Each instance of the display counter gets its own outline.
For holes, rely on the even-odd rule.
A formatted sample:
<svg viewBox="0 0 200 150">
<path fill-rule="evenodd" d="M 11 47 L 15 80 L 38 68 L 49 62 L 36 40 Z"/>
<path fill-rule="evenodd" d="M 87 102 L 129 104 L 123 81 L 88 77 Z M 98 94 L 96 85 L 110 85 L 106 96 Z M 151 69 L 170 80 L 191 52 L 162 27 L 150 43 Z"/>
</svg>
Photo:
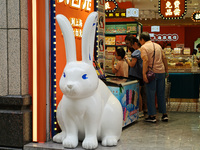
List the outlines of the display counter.
<svg viewBox="0 0 200 150">
<path fill-rule="evenodd" d="M 126 126 L 135 121 L 139 118 L 139 84 L 137 80 L 132 81 L 128 79 L 124 79 L 112 76 L 108 77 L 105 78 L 104 82 L 108 87 L 110 90 L 116 97 L 120 102 L 122 106 L 123 110 L 123 127 Z"/>
<path fill-rule="evenodd" d="M 198 101 L 199 96 L 199 92 L 200 72 L 200 68 L 198 68 L 195 57 L 191 55 L 183 55 L 167 54 L 166 57 L 167 58 L 169 75 L 168 81 L 171 82 L 170 98 L 181 99 L 197 99 Z"/>
<path fill-rule="evenodd" d="M 189 73 L 200 74 L 200 68 L 194 67 L 191 68 L 183 69 L 178 68 L 180 69 L 177 68 L 176 70 L 176 68 L 172 69 L 168 69 L 168 72 L 171 73 Z"/>
<path fill-rule="evenodd" d="M 171 82 L 170 98 L 175 98 L 192 99 L 198 99 L 199 97 L 199 92 L 200 74 L 198 73 L 169 73 L 169 82 Z"/>
</svg>

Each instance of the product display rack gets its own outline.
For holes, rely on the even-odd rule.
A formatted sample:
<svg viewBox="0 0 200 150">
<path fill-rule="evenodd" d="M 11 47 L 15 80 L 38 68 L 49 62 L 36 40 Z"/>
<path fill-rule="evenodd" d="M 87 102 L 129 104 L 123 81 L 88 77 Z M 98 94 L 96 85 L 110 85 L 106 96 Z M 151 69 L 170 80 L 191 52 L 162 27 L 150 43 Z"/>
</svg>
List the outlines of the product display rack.
<svg viewBox="0 0 200 150">
<path fill-rule="evenodd" d="M 125 37 L 128 35 L 132 35 L 136 37 L 142 32 L 142 24 L 138 22 L 134 21 L 132 22 L 106 22 L 105 31 L 105 72 L 110 73 L 112 73 L 112 58 L 114 55 L 116 49 L 120 47 L 123 47 L 126 52 L 128 52 L 127 47 L 125 41 Z M 126 53 L 129 55 L 131 54 Z"/>
</svg>

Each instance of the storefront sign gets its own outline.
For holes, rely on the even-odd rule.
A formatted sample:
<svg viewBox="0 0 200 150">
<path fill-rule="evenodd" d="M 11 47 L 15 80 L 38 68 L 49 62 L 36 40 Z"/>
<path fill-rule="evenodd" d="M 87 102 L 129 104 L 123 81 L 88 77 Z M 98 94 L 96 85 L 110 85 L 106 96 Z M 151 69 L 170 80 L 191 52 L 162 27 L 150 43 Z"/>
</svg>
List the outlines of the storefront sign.
<svg viewBox="0 0 200 150">
<path fill-rule="evenodd" d="M 64 5 L 69 5 L 74 8 L 81 8 L 83 10 L 90 11 L 91 9 L 91 1 L 93 0 L 58 0 L 58 3 L 60 3 L 64 2 L 66 4 Z"/>
<path fill-rule="evenodd" d="M 151 40 L 156 41 L 176 41 L 180 38 L 179 37 L 176 33 L 172 34 L 158 34 L 150 33 Z"/>
<path fill-rule="evenodd" d="M 196 11 L 192 14 L 191 19 L 195 22 L 200 22 L 200 11 Z"/>
<path fill-rule="evenodd" d="M 115 12 L 115 11 L 118 7 L 118 5 L 116 1 L 114 0 L 104 0 L 106 1 L 105 4 L 105 12 L 108 12 L 106 13 L 111 12 Z"/>
<path fill-rule="evenodd" d="M 139 9 L 137 8 L 127 8 L 126 11 L 126 17 L 139 17 Z"/>
<path fill-rule="evenodd" d="M 160 16 L 164 19 L 182 19 L 183 17 L 187 12 L 187 0 L 159 0 L 159 12 Z"/>
</svg>

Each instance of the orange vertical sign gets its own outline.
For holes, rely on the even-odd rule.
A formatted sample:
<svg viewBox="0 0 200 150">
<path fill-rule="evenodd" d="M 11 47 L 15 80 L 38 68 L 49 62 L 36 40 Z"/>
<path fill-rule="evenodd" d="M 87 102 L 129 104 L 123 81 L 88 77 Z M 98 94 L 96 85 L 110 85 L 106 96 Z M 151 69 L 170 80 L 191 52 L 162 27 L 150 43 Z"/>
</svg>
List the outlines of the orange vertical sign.
<svg viewBox="0 0 200 150">
<path fill-rule="evenodd" d="M 94 11 L 94 0 L 56 0 L 56 15 L 59 14 L 61 14 L 68 18 L 72 26 L 74 32 L 76 45 L 76 50 L 77 60 L 82 60 L 81 49 L 81 43 L 82 39 L 81 37 L 84 24 L 89 14 Z M 62 93 L 59 87 L 59 81 L 62 75 L 67 60 L 66 59 L 65 48 L 63 34 L 62 36 L 61 30 L 57 22 L 56 23 L 56 88 L 56 95 L 57 99 L 56 103 L 58 104 L 61 99 L 63 94 Z"/>
</svg>

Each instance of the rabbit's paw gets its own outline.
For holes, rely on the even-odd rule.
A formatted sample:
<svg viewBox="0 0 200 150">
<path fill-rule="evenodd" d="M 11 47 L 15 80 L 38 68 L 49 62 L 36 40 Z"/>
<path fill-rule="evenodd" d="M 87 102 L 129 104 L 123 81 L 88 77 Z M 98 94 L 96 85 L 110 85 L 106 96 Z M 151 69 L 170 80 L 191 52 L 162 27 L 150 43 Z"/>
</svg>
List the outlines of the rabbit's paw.
<svg viewBox="0 0 200 150">
<path fill-rule="evenodd" d="M 106 136 L 108 137 L 104 137 L 102 141 L 102 145 L 105 146 L 116 146 L 118 141 L 116 137 L 114 136 Z"/>
<path fill-rule="evenodd" d="M 74 148 L 77 147 L 78 143 L 78 137 L 74 136 L 67 136 L 63 141 L 63 143 L 62 143 L 64 147 L 70 148 Z"/>
<path fill-rule="evenodd" d="M 62 132 L 57 134 L 53 137 L 53 141 L 58 143 L 62 143 L 65 137 L 65 132 Z"/>
<path fill-rule="evenodd" d="M 89 137 L 85 138 L 82 144 L 82 147 L 86 149 L 93 149 L 97 148 L 98 144 L 97 138 L 96 137 L 92 137 L 88 138 Z"/>
</svg>

